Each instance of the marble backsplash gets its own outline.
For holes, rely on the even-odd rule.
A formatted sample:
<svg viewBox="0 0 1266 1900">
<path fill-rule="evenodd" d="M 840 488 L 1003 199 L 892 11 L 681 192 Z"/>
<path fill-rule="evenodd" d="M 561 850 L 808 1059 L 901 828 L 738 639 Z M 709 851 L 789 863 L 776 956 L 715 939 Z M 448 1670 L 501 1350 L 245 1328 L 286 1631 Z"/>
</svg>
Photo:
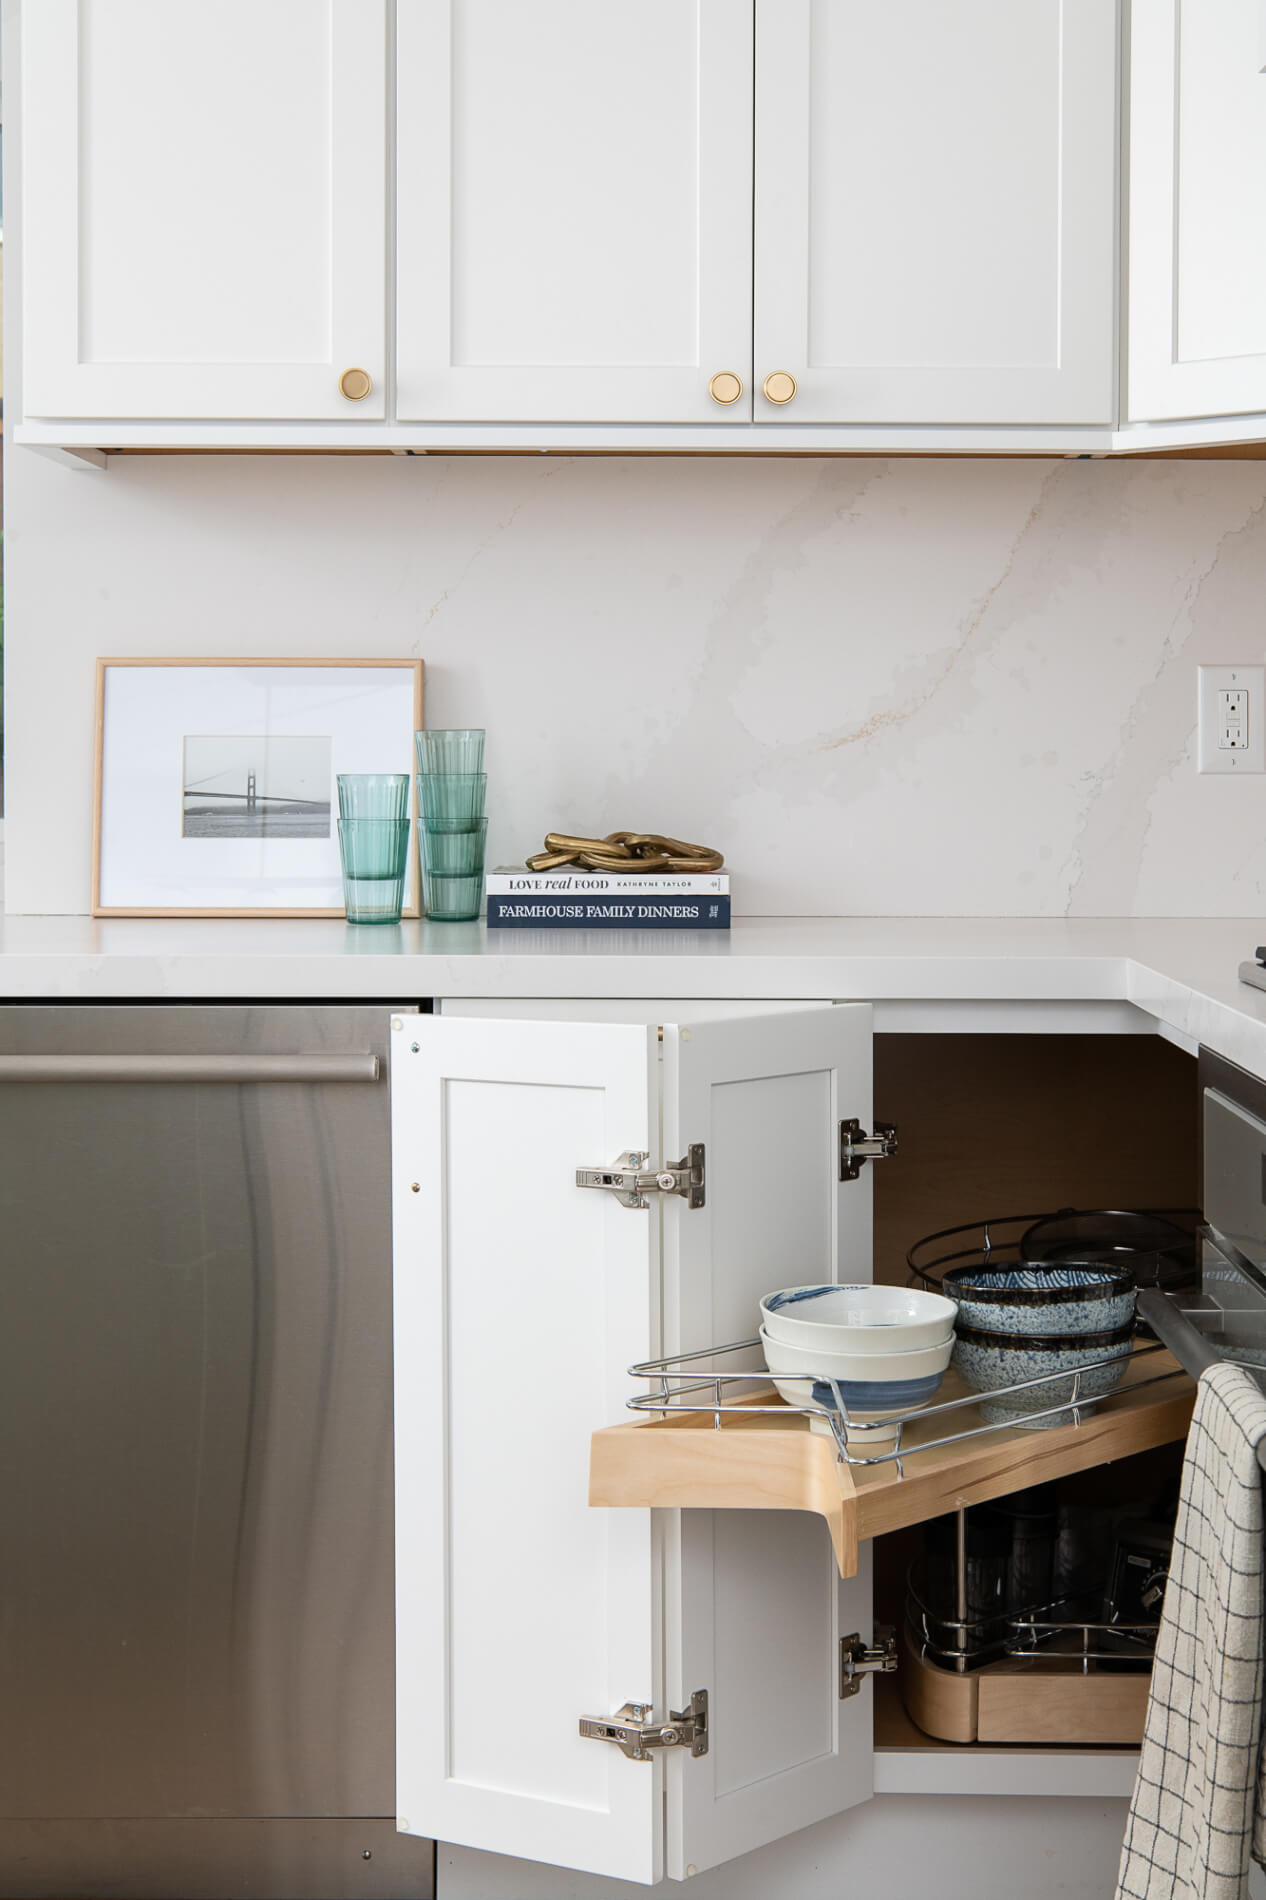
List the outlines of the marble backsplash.
<svg viewBox="0 0 1266 1900">
<path fill-rule="evenodd" d="M 523 858 L 548 829 L 659 828 L 725 848 L 739 914 L 1253 915 L 1266 909 L 1266 778 L 1197 777 L 1193 760 L 1197 663 L 1266 661 L 1266 463 L 624 458 L 115 458 L 107 471 L 71 471 L 19 448 L 6 458 L 7 890 L 12 911 L 84 911 L 89 900 L 93 664 L 98 654 L 422 655 L 427 663 L 428 723 L 488 726 L 491 863 Z"/>
</svg>

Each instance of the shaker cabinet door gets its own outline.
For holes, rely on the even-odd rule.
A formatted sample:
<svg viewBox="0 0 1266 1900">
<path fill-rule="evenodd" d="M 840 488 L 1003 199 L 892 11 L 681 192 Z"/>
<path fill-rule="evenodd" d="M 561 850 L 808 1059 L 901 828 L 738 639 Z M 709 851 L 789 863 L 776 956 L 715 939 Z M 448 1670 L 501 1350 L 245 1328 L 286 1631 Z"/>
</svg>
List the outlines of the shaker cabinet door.
<svg viewBox="0 0 1266 1900">
<path fill-rule="evenodd" d="M 382 418 L 385 380 L 386 0 L 216 0 L 214 5 L 173 5 L 170 0 L 35 0 L 22 11 L 24 408 L 28 416 L 55 418 Z M 366 371 L 373 389 L 356 401 L 339 387 L 346 369 Z"/>
<path fill-rule="evenodd" d="M 659 1571 L 649 1512 L 592 1510 L 587 1503 L 589 1437 L 595 1423 L 624 1420 L 628 1365 L 657 1349 L 658 1218 L 576 1185 L 577 1167 L 606 1165 L 627 1149 L 651 1150 L 657 1130 L 655 1031 L 642 1026 L 407 1017 L 392 1034 L 396 1457 L 398 1826 L 405 1832 L 646 1883 L 661 1875 L 663 1763 L 632 1763 L 615 1747 L 579 1737 L 579 1717 L 612 1714 L 625 1700 L 657 1700 Z"/>
<path fill-rule="evenodd" d="M 871 1631 L 869 1551 L 856 1577 L 841 1582 L 823 1525 L 807 1514 L 689 1510 L 665 1514 L 667 1697 L 709 1688 L 710 1748 L 705 1758 L 669 1758 L 667 1869 L 676 1878 L 728 1860 L 869 1798 L 873 1790 L 872 1688 L 841 1702 L 837 1689 L 840 1636 Z M 848 1003 L 779 1015 L 664 1028 L 664 1141 L 670 1161 L 696 1142 L 706 1145 L 706 1203 L 700 1210 L 668 1198 L 664 1207 L 665 1350 L 693 1350 L 748 1338 L 758 1329 L 760 1296 L 778 1286 L 872 1278 L 872 1165 L 849 1183 L 839 1179 L 839 1123 L 853 1116 L 872 1128 L 872 1008 Z"/>
<path fill-rule="evenodd" d="M 1266 227 L 1262 214 L 1266 179 L 1266 16 L 1256 0 L 1147 0 L 1131 9 L 1128 415 L 1131 421 L 1266 412 Z M 1255 440 L 1263 433 L 1258 419 L 1244 433 Z"/>
<path fill-rule="evenodd" d="M 752 0 L 398 0 L 398 414 L 402 420 L 713 422 L 750 421 L 751 278 Z"/>
<path fill-rule="evenodd" d="M 1106 423 L 1113 420 L 1117 25 L 1113 0 L 757 0 L 754 418 L 759 422 L 862 423 Z"/>
</svg>

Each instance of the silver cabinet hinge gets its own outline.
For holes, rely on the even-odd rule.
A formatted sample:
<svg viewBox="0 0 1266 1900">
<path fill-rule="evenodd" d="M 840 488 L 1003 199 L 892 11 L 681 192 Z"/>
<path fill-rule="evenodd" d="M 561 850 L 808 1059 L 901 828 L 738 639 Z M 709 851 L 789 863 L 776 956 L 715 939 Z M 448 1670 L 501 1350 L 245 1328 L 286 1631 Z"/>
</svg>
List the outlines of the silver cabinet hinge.
<svg viewBox="0 0 1266 1900">
<path fill-rule="evenodd" d="M 843 1637 L 840 1642 L 840 1699 L 846 1699 L 860 1692 L 863 1677 L 867 1674 L 896 1672 L 898 1665 L 898 1658 L 895 1632 L 891 1627 L 876 1625 L 874 1645 L 865 1645 L 856 1632 Z"/>
<path fill-rule="evenodd" d="M 875 1121 L 873 1135 L 864 1134 L 859 1120 L 852 1118 L 839 1122 L 839 1179 L 843 1182 L 857 1179 L 865 1162 L 894 1157 L 898 1150 L 898 1133 L 896 1125 Z"/>
<path fill-rule="evenodd" d="M 652 1705 L 628 1702 L 619 1709 L 614 1717 L 581 1717 L 579 1722 L 580 1737 L 616 1744 L 630 1760 L 650 1761 L 653 1751 L 672 1748 L 688 1748 L 694 1758 L 708 1753 L 708 1693 L 702 1690 L 693 1693 L 687 1710 L 671 1712 L 666 1722 L 657 1722 L 652 1715 Z"/>
<path fill-rule="evenodd" d="M 655 1168 L 648 1166 L 649 1156 L 642 1151 L 627 1151 L 620 1155 L 615 1164 L 606 1168 L 579 1168 L 576 1172 L 576 1185 L 582 1188 L 593 1188 L 614 1193 L 625 1207 L 635 1209 L 649 1207 L 648 1195 L 654 1193 L 681 1196 L 692 1210 L 705 1205 L 705 1149 L 703 1144 L 693 1144 L 681 1162 L 669 1167 Z"/>
</svg>

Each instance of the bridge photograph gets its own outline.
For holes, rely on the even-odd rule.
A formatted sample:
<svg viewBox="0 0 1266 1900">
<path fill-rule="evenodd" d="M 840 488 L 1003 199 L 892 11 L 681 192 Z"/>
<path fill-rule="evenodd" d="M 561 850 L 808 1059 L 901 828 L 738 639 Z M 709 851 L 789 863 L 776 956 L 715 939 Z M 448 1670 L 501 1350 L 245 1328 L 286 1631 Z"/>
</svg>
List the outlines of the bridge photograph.
<svg viewBox="0 0 1266 1900">
<path fill-rule="evenodd" d="M 329 838 L 331 822 L 332 740 L 328 735 L 289 735 L 262 737 L 191 735 L 184 738 L 182 835 L 186 837 L 214 839 Z"/>
</svg>

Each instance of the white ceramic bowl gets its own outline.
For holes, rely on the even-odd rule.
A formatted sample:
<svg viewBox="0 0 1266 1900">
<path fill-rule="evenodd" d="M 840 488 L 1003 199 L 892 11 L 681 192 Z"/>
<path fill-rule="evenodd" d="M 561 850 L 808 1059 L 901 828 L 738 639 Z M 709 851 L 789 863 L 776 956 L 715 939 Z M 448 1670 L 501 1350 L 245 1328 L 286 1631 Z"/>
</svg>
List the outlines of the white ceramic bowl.
<svg viewBox="0 0 1266 1900">
<path fill-rule="evenodd" d="M 772 1338 L 763 1327 L 760 1336 L 766 1363 L 772 1374 L 795 1376 L 825 1376 L 859 1388 L 855 1403 L 893 1406 L 899 1404 L 903 1395 L 889 1396 L 878 1388 L 904 1387 L 941 1376 L 949 1364 L 954 1347 L 952 1335 L 939 1344 L 914 1351 L 878 1354 L 837 1348 L 833 1352 Z"/>
<path fill-rule="evenodd" d="M 919 1289 L 869 1285 L 817 1285 L 777 1290 L 759 1303 L 763 1328 L 771 1339 L 824 1350 L 883 1355 L 935 1347 L 951 1340 L 958 1307 L 953 1300 Z"/>
<path fill-rule="evenodd" d="M 851 1449 L 864 1453 L 868 1447 L 891 1443 L 896 1435 L 895 1419 L 905 1416 L 918 1407 L 908 1402 L 900 1405 L 876 1408 L 849 1406 L 845 1437 Z M 785 1403 L 798 1409 L 816 1412 L 822 1416 L 809 1418 L 810 1430 L 826 1435 L 835 1435 L 828 1414 L 836 1412 L 834 1401 L 827 1388 L 828 1403 L 824 1404 L 815 1395 L 815 1383 L 811 1380 L 771 1376 L 773 1385 Z M 939 1375 L 932 1381 L 934 1390 L 939 1381 Z"/>
<path fill-rule="evenodd" d="M 938 1346 L 912 1352 L 882 1354 L 841 1352 L 825 1353 L 820 1349 L 795 1346 L 771 1339 L 762 1328 L 761 1345 L 776 1389 L 787 1404 L 826 1413 L 838 1410 L 830 1379 L 835 1379 L 851 1424 L 878 1423 L 914 1411 L 934 1398 L 953 1350 L 953 1336 Z M 849 1446 L 864 1451 L 867 1444 L 890 1441 L 895 1433 L 895 1425 L 888 1431 L 845 1432 Z"/>
</svg>

